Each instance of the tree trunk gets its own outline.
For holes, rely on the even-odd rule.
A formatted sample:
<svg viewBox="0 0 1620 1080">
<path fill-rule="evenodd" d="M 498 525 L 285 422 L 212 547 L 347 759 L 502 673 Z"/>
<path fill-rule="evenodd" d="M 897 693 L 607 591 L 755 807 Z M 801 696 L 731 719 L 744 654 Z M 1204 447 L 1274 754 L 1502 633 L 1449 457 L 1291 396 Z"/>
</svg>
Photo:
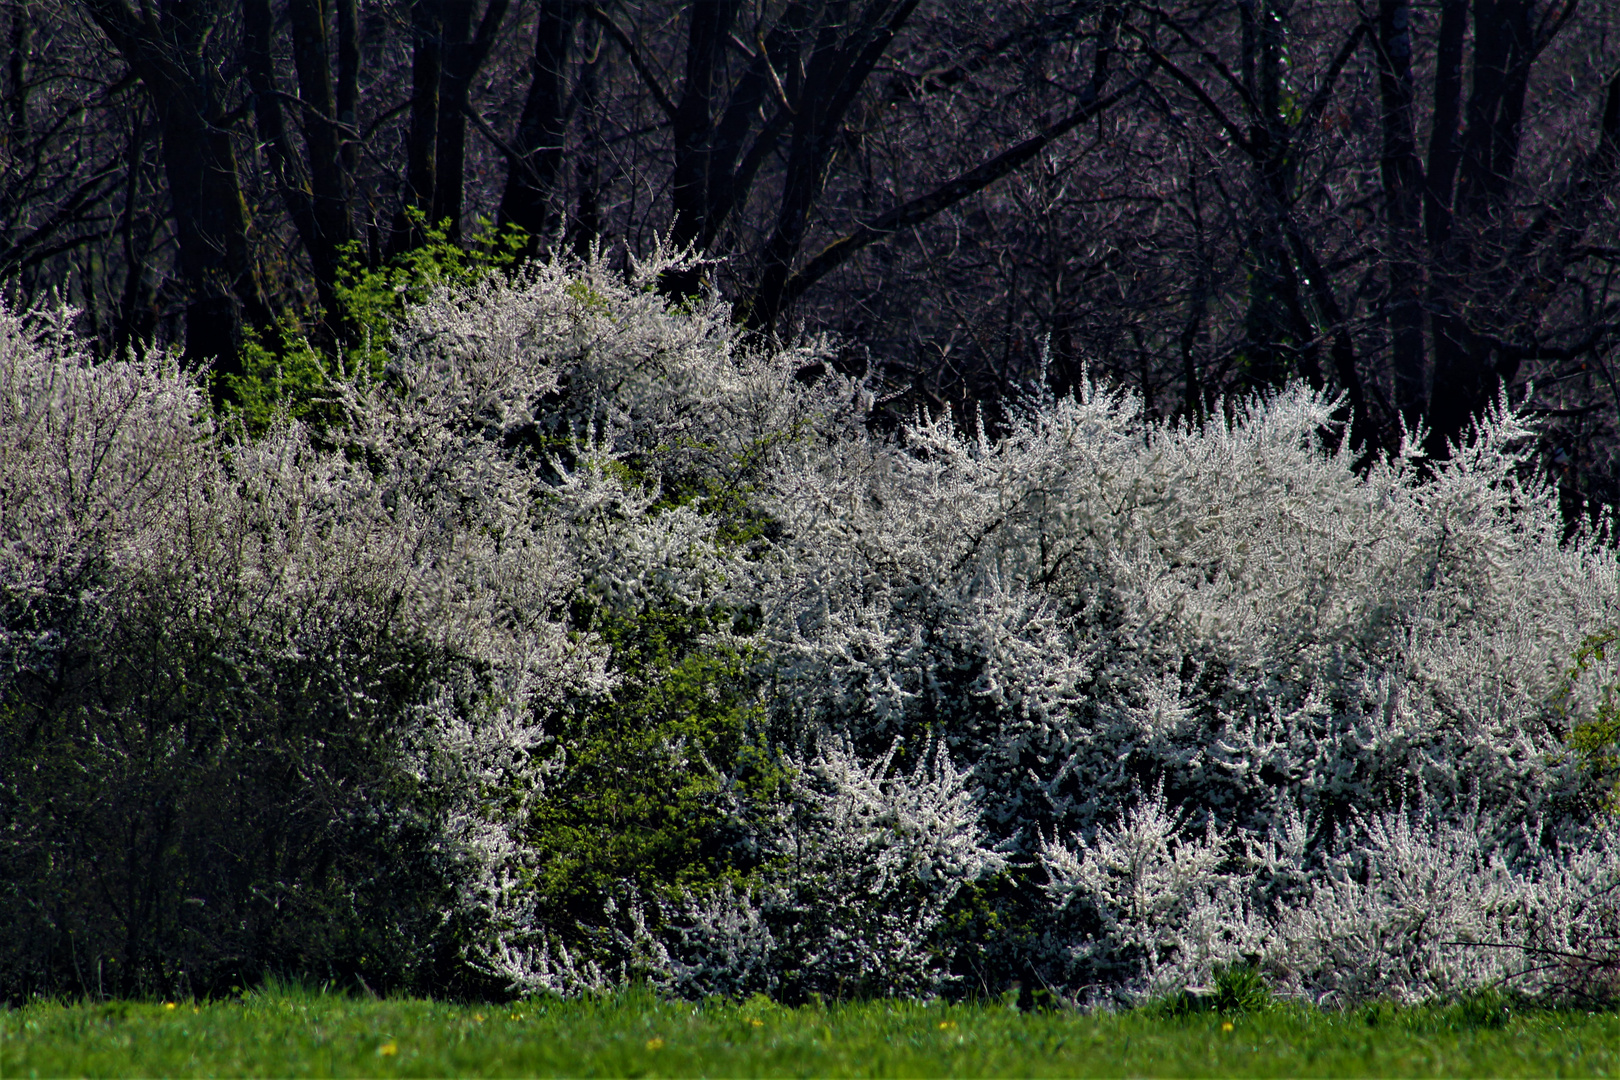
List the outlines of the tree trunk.
<svg viewBox="0 0 1620 1080">
<path fill-rule="evenodd" d="M 576 209 L 574 220 L 568 225 L 569 243 L 575 258 L 586 260 L 599 243 L 605 226 L 603 203 L 611 177 L 602 175 L 600 165 L 604 143 L 599 107 L 601 67 L 608 62 L 601 49 L 601 38 L 597 37 L 594 48 L 587 50 L 594 58 L 585 64 L 580 74 L 579 107 L 583 119 L 581 137 L 582 151 L 578 156 L 575 169 Z"/>
<path fill-rule="evenodd" d="M 469 52 L 474 0 L 439 0 L 440 22 L 442 37 L 442 69 L 439 87 L 438 114 L 435 130 L 434 177 L 429 219 L 432 224 L 446 223 L 451 239 L 460 239 L 463 196 L 463 169 L 466 141 L 466 119 L 462 109 L 467 102 L 472 70 Z"/>
<path fill-rule="evenodd" d="M 1532 50 L 1533 0 L 1475 0 L 1473 84 L 1468 98 L 1448 240 L 1439 250 L 1435 276 L 1441 282 L 1433 317 L 1435 364 L 1429 411 L 1430 433 L 1427 450 L 1434 457 L 1443 459 L 1493 397 L 1502 379 L 1494 365 L 1491 337 L 1463 312 L 1489 310 L 1506 298 L 1502 277 L 1510 268 L 1480 273 L 1481 248 L 1501 244 L 1508 226 L 1507 205 L 1516 164 Z"/>
<path fill-rule="evenodd" d="M 333 82 L 328 6 L 319 0 L 290 0 L 289 11 L 292 27 L 295 63 L 305 114 L 303 118 L 308 149 L 314 226 L 310 254 L 317 278 L 328 283 L 335 281 L 342 246 L 354 238 L 350 201 L 350 174 L 344 163 L 344 146 L 350 137 L 341 129 L 340 108 Z"/>
<path fill-rule="evenodd" d="M 464 206 L 467 118 L 472 83 L 487 59 L 509 6 L 508 0 L 490 0 L 474 34 L 472 29 L 475 0 L 446 0 L 444 8 L 444 64 L 437 131 L 436 171 L 432 218 L 436 222 L 448 222 L 450 237 L 460 239 Z"/>
<path fill-rule="evenodd" d="M 1275 0 L 1241 6 L 1245 44 L 1252 38 L 1257 45 L 1251 99 L 1255 110 L 1248 133 L 1249 153 L 1257 172 L 1259 201 L 1249 236 L 1250 289 L 1244 324 L 1246 341 L 1239 374 L 1246 390 L 1279 387 L 1296 375 L 1306 376 L 1315 387 L 1323 384 L 1315 346 L 1315 330 L 1303 306 L 1298 277 L 1287 239 L 1286 219 L 1290 212 L 1294 158 L 1290 151 L 1289 133 L 1280 113 L 1282 97 L 1281 79 L 1284 26 Z"/>
<path fill-rule="evenodd" d="M 114 340 L 114 353 L 121 356 L 130 350 L 145 350 L 155 328 L 153 288 L 145 269 L 151 247 L 151 227 L 138 229 L 136 220 L 146 221 L 147 209 L 141 206 L 140 184 L 144 170 L 147 139 L 145 108 L 139 103 L 131 112 L 131 127 L 126 158 L 128 169 L 124 179 L 124 197 L 119 230 L 125 269 L 125 279 L 117 313 Z"/>
<path fill-rule="evenodd" d="M 820 194 L 837 136 L 855 96 L 890 43 L 917 6 L 918 0 L 873 3 L 856 18 L 851 18 L 847 2 L 830 4 L 793 105 L 789 157 L 776 223 L 764 249 L 758 285 L 745 313 L 750 325 L 773 330 L 784 313 L 792 265 L 802 247 L 811 210 Z M 851 23 L 855 28 L 844 35 L 838 32 Z"/>
<path fill-rule="evenodd" d="M 216 376 L 241 374 L 239 351 L 244 322 L 264 330 L 275 322 L 260 291 L 247 236 L 250 217 L 239 184 L 238 165 L 229 133 L 217 126 L 218 117 L 206 118 L 177 92 L 158 103 L 166 175 L 170 185 L 178 234 L 180 261 L 190 294 L 186 307 L 185 360 L 194 366 L 213 360 Z"/>
<path fill-rule="evenodd" d="M 272 47 L 273 17 L 268 0 L 244 0 L 244 55 L 253 97 L 256 127 L 269 169 L 287 211 L 316 271 L 316 285 L 323 305 L 330 309 L 335 305 L 330 275 L 321 272 L 320 230 L 316 220 L 307 172 L 288 132 L 274 70 Z"/>
<path fill-rule="evenodd" d="M 717 72 L 740 5 L 738 0 L 716 0 L 710 3 L 691 5 L 682 93 L 671 118 L 675 152 L 672 179 L 672 198 L 675 215 L 671 237 L 676 246 L 695 244 L 705 233 L 709 209 L 710 167 L 709 156 L 714 130 L 713 112 Z"/>
<path fill-rule="evenodd" d="M 755 33 L 756 44 L 762 46 L 732 91 L 725 111 L 718 119 L 705 150 L 708 161 L 704 229 L 697 242 L 702 250 L 710 249 L 740 201 L 746 198 L 761 165 L 786 131 L 791 114 L 786 103 L 788 92 L 778 73 L 787 69 L 790 82 L 796 78 L 797 60 L 805 45 L 805 36 L 816 15 L 816 6 L 804 0 L 795 0 L 782 13 L 769 33 Z M 748 139 L 755 121 L 763 113 L 769 114 L 750 146 Z M 766 107 L 774 86 L 782 96 L 771 109 Z"/>
<path fill-rule="evenodd" d="M 538 10 L 531 78 L 523 109 L 512 145 L 518 159 L 511 163 L 500 206 L 499 223 L 517 226 L 535 237 L 546 238 L 557 224 L 554 200 L 562 163 L 568 120 L 569 81 L 568 68 L 572 40 L 580 14 L 580 0 L 543 0 Z"/>
<path fill-rule="evenodd" d="M 8 35 L 6 132 L 8 148 L 22 147 L 28 139 L 29 62 L 32 49 L 32 17 L 28 0 L 13 0 Z"/>
<path fill-rule="evenodd" d="M 396 252 L 420 244 L 425 238 L 424 228 L 446 224 L 451 238 L 460 238 L 463 212 L 467 112 L 472 82 L 490 53 L 510 0 L 490 0 L 475 34 L 472 29 L 477 0 L 414 0 L 412 6 L 413 48 L 411 118 L 407 152 L 407 186 L 405 206 L 409 212 L 397 223 L 392 247 Z M 411 218 L 418 214 L 421 224 Z"/>
<path fill-rule="evenodd" d="M 1409 0 L 1381 0 L 1376 44 L 1383 123 L 1383 144 L 1381 167 L 1386 228 L 1388 289 L 1385 315 L 1390 327 L 1395 396 L 1398 412 L 1409 429 L 1417 427 L 1425 410 L 1425 356 L 1421 294 L 1422 272 L 1418 257 L 1421 247 L 1422 172 L 1416 154 L 1412 57 L 1411 9 Z"/>
<path fill-rule="evenodd" d="M 438 175 L 437 159 L 441 88 L 443 73 L 443 21 L 440 0 L 415 0 L 411 8 L 413 37 L 412 82 L 404 206 L 407 213 L 397 221 L 392 246 L 396 252 L 420 245 L 425 238 L 421 223 L 429 222 L 435 206 L 435 188 Z M 419 215 L 414 221 L 409 212 Z"/>
<path fill-rule="evenodd" d="M 358 162 L 359 138 L 358 118 L 359 82 L 361 63 L 358 0 L 336 0 L 338 35 L 338 73 L 336 93 L 337 119 L 344 129 L 340 155 L 342 171 L 351 186 Z M 352 199 L 352 189 L 345 190 Z"/>
<path fill-rule="evenodd" d="M 206 49 L 226 7 L 222 2 L 171 9 L 161 22 L 138 14 L 125 0 L 85 0 L 89 12 L 136 72 L 152 98 L 161 133 L 161 149 L 173 205 L 181 270 L 187 286 L 184 358 L 192 365 L 214 362 L 216 375 L 240 374 L 239 348 L 244 320 L 263 330 L 274 321 L 262 294 L 248 237 L 249 221 L 235 150 L 224 111 L 218 69 Z"/>
</svg>

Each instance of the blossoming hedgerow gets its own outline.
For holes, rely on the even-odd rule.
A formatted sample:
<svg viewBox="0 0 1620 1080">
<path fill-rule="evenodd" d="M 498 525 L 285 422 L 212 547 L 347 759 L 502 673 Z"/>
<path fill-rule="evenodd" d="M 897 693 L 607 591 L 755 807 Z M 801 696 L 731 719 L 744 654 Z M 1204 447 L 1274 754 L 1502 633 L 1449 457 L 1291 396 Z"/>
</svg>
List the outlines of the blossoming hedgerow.
<svg viewBox="0 0 1620 1080">
<path fill-rule="evenodd" d="M 742 341 L 718 301 L 671 307 L 652 286 L 672 264 L 662 254 L 620 276 L 599 263 L 543 266 L 432 292 L 398 324 L 385 376 L 339 379 L 326 389 L 319 430 L 282 418 L 260 436 L 214 425 L 194 377 L 163 358 L 93 360 L 80 350 L 65 312 L 0 313 L 0 890 L 0 973 L 8 992 L 215 988 L 290 969 L 393 987 L 579 992 L 642 976 L 676 994 L 998 994 L 1014 977 L 1074 1000 L 1125 1002 L 1207 984 L 1240 963 L 1279 992 L 1321 1001 L 1434 997 L 1504 983 L 1530 993 L 1611 996 L 1620 972 L 1620 856 L 1602 747 L 1572 753 L 1567 737 L 1595 731 L 1614 674 L 1570 657 L 1620 619 L 1620 570 L 1600 537 L 1563 538 L 1554 497 L 1527 472 L 1525 419 L 1503 405 L 1444 463 L 1404 454 L 1361 470 L 1327 443 L 1335 404 L 1301 387 L 1242 403 L 1198 429 L 1146 421 L 1129 393 L 1087 384 L 1072 398 L 1031 397 L 996 437 L 947 415 L 918 417 L 891 438 L 870 433 L 864 388 L 832 371 L 806 384 L 817 345 L 765 350 Z"/>
</svg>

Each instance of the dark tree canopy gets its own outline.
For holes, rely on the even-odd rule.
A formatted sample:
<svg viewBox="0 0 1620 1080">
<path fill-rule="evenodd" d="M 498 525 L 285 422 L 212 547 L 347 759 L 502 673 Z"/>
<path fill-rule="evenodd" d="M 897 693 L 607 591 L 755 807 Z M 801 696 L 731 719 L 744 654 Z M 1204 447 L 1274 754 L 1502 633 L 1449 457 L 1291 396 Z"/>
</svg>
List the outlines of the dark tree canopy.
<svg viewBox="0 0 1620 1080">
<path fill-rule="evenodd" d="M 108 351 L 155 341 L 233 375 L 247 336 L 276 348 L 288 329 L 326 350 L 360 335 L 341 298 L 345 277 L 402 257 L 438 234 L 467 241 L 489 227 L 522 229 L 529 259 L 560 250 L 645 253 L 661 238 L 710 258 L 663 283 L 672 295 L 717 288 L 747 327 L 766 336 L 831 330 L 843 344 L 838 363 L 869 372 L 894 409 L 995 406 L 1045 377 L 1061 392 L 1087 368 L 1137 388 L 1156 415 L 1201 419 L 1219 399 L 1301 380 L 1343 397 L 1351 444 L 1368 453 L 1393 451 L 1405 429 L 1427 428 L 1429 453 L 1440 457 L 1503 387 L 1545 418 L 1545 461 L 1561 475 L 1568 513 L 1617 502 L 1617 260 L 1620 256 L 1620 9 L 1594 0 L 1177 0 L 1169 5 L 1097 0 L 1010 0 L 968 5 L 915 0 L 708 0 L 698 3 L 542 0 L 4 0 L 0 175 L 0 269 L 25 297 L 57 290 L 83 309 L 84 328 Z"/>
</svg>

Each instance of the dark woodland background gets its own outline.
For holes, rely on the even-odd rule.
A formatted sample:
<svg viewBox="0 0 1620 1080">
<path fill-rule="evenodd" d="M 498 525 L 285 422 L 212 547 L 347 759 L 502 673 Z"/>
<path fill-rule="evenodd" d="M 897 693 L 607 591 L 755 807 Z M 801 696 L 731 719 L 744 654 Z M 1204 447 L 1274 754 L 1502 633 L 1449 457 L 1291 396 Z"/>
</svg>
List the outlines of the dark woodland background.
<svg viewBox="0 0 1620 1080">
<path fill-rule="evenodd" d="M 4 101 L 0 116 L 0 273 L 15 304 L 58 296 L 83 309 L 81 328 L 106 351 L 174 346 L 223 375 L 240 374 L 244 352 L 306 338 L 321 352 L 356 343 L 364 323 L 345 307 L 346 286 L 433 243 L 521 230 L 521 259 L 591 251 L 626 259 L 666 238 L 711 260 L 664 283 L 671 296 L 715 287 L 759 335 L 831 334 L 836 363 L 870 375 L 890 416 L 921 408 L 996 411 L 1046 378 L 1061 392 L 1089 369 L 1137 389 L 1153 415 L 1201 421 L 1219 398 L 1303 380 L 1344 397 L 1347 437 L 1356 453 L 1390 452 L 1420 422 L 1438 456 L 1503 385 L 1543 421 L 1542 463 L 1558 481 L 1570 525 L 1620 501 L 1620 5 L 1604 0 L 984 0 L 718 0 L 696 3 L 553 0 L 0 0 Z"/>
</svg>

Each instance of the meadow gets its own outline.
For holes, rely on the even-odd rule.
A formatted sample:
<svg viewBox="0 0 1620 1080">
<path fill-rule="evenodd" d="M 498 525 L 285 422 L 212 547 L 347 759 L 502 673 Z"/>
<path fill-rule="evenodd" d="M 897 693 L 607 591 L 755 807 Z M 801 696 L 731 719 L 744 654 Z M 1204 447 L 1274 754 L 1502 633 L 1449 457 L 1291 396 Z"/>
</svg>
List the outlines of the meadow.
<svg viewBox="0 0 1620 1080">
<path fill-rule="evenodd" d="M 1400 1008 L 1380 1004 L 1335 1012 L 1282 1003 L 1249 1013 L 1178 1012 L 1161 1004 L 1119 1013 L 1021 1012 L 1010 1004 L 949 1005 L 937 1002 L 890 1001 L 781 1007 L 766 1000 L 678 1002 L 640 990 L 577 1000 L 533 999 L 511 1004 L 454 1004 L 422 999 L 370 999 L 276 986 L 216 1002 L 35 1003 L 0 1013 L 0 1073 L 7 1077 L 56 1076 L 1118 1076 L 1620 1076 L 1620 1013 L 1514 1009 L 1499 999 L 1479 996 L 1446 1006 Z"/>
</svg>

